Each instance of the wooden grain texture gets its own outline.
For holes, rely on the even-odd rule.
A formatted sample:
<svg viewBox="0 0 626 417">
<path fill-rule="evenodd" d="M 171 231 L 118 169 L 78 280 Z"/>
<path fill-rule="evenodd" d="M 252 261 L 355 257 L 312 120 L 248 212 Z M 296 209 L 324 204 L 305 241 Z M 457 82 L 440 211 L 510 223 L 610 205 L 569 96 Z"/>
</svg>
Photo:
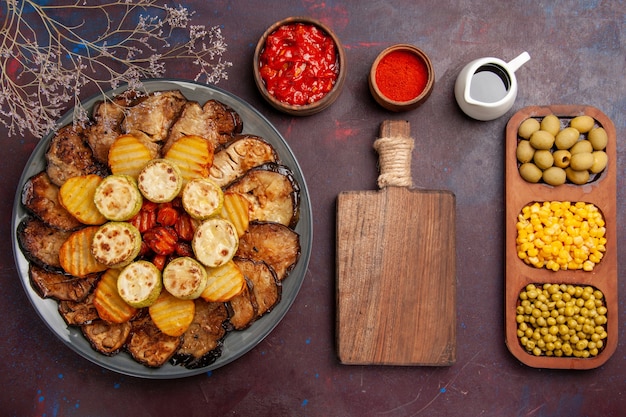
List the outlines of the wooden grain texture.
<svg viewBox="0 0 626 417">
<path fill-rule="evenodd" d="M 505 316 L 506 342 L 511 353 L 523 363 L 531 367 L 563 369 L 590 369 L 598 367 L 605 363 L 615 351 L 618 343 L 618 273 L 617 269 L 616 196 L 616 171 L 617 167 L 615 127 L 609 118 L 595 107 L 574 105 L 529 106 L 517 112 L 508 122 L 506 132 L 506 237 L 505 245 L 506 263 Z M 516 335 L 517 324 L 515 320 L 519 292 L 529 283 L 559 283 L 594 286 L 603 292 L 607 309 L 607 336 L 605 348 L 598 356 L 591 358 L 561 358 L 531 355 L 523 349 Z M 519 174 L 516 157 L 517 131 L 522 121 L 530 117 L 540 118 L 552 113 L 562 119 L 562 125 L 575 116 L 587 114 L 591 116 L 606 130 L 609 139 L 606 149 L 608 157 L 608 166 L 597 180 L 585 185 L 566 184 L 555 187 L 544 184 L 532 184 L 523 180 Z M 526 265 L 517 257 L 516 242 L 517 233 L 516 228 L 517 216 L 525 205 L 545 201 L 563 201 L 592 203 L 600 209 L 605 219 L 606 235 L 607 239 L 606 252 L 600 263 L 589 273 L 581 270 L 555 272 Z"/>
<path fill-rule="evenodd" d="M 401 187 L 388 187 L 378 191 L 340 192 L 337 201 L 337 335 L 337 348 L 340 361 L 345 364 L 417 365 L 451 366 L 456 360 L 455 195 L 448 191 L 420 190 Z"/>
</svg>

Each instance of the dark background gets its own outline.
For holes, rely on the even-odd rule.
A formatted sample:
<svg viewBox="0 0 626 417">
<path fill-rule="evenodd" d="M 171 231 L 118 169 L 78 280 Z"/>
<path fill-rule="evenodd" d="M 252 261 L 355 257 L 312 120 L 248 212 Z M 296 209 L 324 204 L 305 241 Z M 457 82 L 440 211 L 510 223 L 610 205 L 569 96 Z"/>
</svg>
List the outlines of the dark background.
<svg viewBox="0 0 626 417">
<path fill-rule="evenodd" d="M 84 359 L 62 344 L 36 315 L 23 290 L 13 261 L 10 222 L 17 182 L 37 138 L 12 136 L 0 127 L 3 155 L 0 171 L 2 230 L 0 266 L 0 415 L 15 416 L 276 416 L 621 416 L 626 411 L 625 284 L 619 281 L 619 348 L 604 366 L 588 371 L 533 369 L 521 364 L 508 351 L 504 342 L 504 133 L 507 120 L 525 105 L 582 104 L 598 107 L 614 122 L 617 132 L 617 200 L 618 260 L 626 257 L 624 169 L 623 162 L 626 137 L 625 6 L 623 1 L 576 0 L 499 2 L 483 0 L 367 1 L 187 1 L 183 4 L 195 12 L 193 23 L 221 26 L 229 48 L 223 58 L 232 62 L 227 79 L 216 85 L 248 101 L 276 126 L 293 150 L 303 170 L 311 196 L 313 210 L 314 242 L 310 264 L 302 289 L 286 317 L 267 338 L 245 356 L 213 372 L 178 380 L 143 380 L 110 372 Z M 376 190 L 376 155 L 371 146 L 384 119 L 409 119 L 416 142 L 412 167 L 415 186 L 453 191 L 457 199 L 457 363 L 449 367 L 342 366 L 337 360 L 334 343 L 335 297 L 335 200 L 342 190 Z M 251 75 L 252 55 L 258 38 L 276 19 L 302 14 L 322 20 L 334 30 L 345 46 L 349 69 L 343 93 L 332 107 L 312 117 L 297 118 L 278 113 L 261 99 Z M 402 114 L 389 113 L 377 105 L 369 94 L 366 78 L 371 64 L 381 50 L 394 43 L 413 43 L 428 53 L 436 70 L 436 84 L 430 99 L 417 110 Z M 478 57 L 493 56 L 507 61 L 527 50 L 532 58 L 516 73 L 520 92 L 511 112 L 491 122 L 473 121 L 460 112 L 452 94 L 456 76 L 465 64 Z M 194 71 L 172 66 L 167 76 L 193 79 Z M 85 99 L 96 91 L 83 91 Z"/>
</svg>

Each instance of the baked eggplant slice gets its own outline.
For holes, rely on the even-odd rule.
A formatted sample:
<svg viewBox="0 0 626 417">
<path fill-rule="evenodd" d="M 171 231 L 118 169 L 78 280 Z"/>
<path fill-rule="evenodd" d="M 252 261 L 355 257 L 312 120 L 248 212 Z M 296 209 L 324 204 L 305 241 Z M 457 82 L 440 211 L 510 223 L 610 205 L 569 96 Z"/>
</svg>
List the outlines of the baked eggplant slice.
<svg viewBox="0 0 626 417">
<path fill-rule="evenodd" d="M 47 270 L 32 263 L 29 266 L 29 278 L 32 286 L 42 298 L 51 298 L 60 301 L 70 301 L 81 302 L 93 290 L 100 277 L 100 274 L 91 274 L 83 278 L 76 277 L 65 273 Z"/>
<path fill-rule="evenodd" d="M 28 216 L 21 221 L 17 229 L 17 233 L 18 243 L 25 257 L 32 263 L 43 268 L 57 270 L 61 270 L 61 266 L 59 258 L 59 251 L 62 245 L 72 232 L 60 230 L 48 225 L 41 220 L 33 216 Z"/>
<path fill-rule="evenodd" d="M 281 281 L 285 279 L 288 274 L 295 266 L 300 256 L 301 250 L 299 235 L 292 229 L 278 223 L 266 222 L 251 222 L 245 234 L 239 239 L 239 246 L 236 256 L 265 262 L 275 271 L 277 278 Z"/>
<path fill-rule="evenodd" d="M 231 329 L 238 330 L 243 330 L 251 325 L 257 319 L 258 306 L 252 289 L 253 283 L 245 276 L 246 283 L 245 287 L 238 295 L 230 299 L 226 304 L 229 316 L 229 325 Z"/>
<path fill-rule="evenodd" d="M 77 229 L 83 225 L 65 209 L 59 202 L 59 187 L 52 182 L 46 172 L 42 171 L 28 179 L 24 185 L 22 192 L 22 204 L 26 209 L 47 224 L 58 229 L 69 231 Z"/>
<path fill-rule="evenodd" d="M 278 156 L 273 146 L 260 137 L 253 135 L 237 135 L 234 139 L 217 152 L 214 157 L 213 164 L 211 168 L 209 178 L 221 187 L 225 187 L 232 182 L 241 177 L 250 169 L 268 163 L 276 163 L 279 161 Z"/>
<path fill-rule="evenodd" d="M 59 129 L 52 139 L 46 154 L 47 165 L 46 170 L 51 182 L 60 187 L 70 177 L 92 174 L 103 176 L 107 175 L 108 169 L 97 161 L 91 148 L 86 144 L 85 139 L 84 130 L 70 124 Z"/>
<path fill-rule="evenodd" d="M 250 220 L 274 222 L 294 228 L 299 218 L 300 188 L 291 169 L 283 165 L 272 163 L 268 163 L 249 170 L 243 176 L 227 187 L 225 191 L 236 192 L 245 196 L 250 203 Z"/>
<path fill-rule="evenodd" d="M 203 106 L 203 110 L 206 116 L 214 120 L 216 124 L 218 132 L 220 136 L 218 142 L 222 144 L 229 142 L 236 135 L 242 132 L 243 128 L 243 122 L 239 114 L 229 106 L 217 100 L 208 100 Z"/>
<path fill-rule="evenodd" d="M 225 324 L 228 318 L 228 313 L 224 303 L 216 302 L 209 303 L 201 299 L 195 299 L 195 313 L 193 321 L 189 327 L 182 336 L 182 344 L 171 361 L 175 364 L 180 364 L 189 369 L 193 369 L 202 367 L 212 364 L 221 354 L 221 348 L 226 332 Z"/>
<path fill-rule="evenodd" d="M 93 123 L 85 130 L 85 139 L 92 150 L 95 158 L 104 165 L 108 165 L 108 158 L 109 150 L 116 138 L 122 135 L 121 123 L 124 120 L 126 107 L 126 100 L 116 98 L 111 101 L 100 101 L 94 107 L 93 114 Z"/>
<path fill-rule="evenodd" d="M 218 130 L 217 124 L 210 113 L 204 112 L 203 108 L 195 101 L 190 101 L 185 104 L 179 117 L 170 129 L 169 135 L 162 149 L 162 154 L 166 153 L 174 142 L 184 136 L 198 136 L 203 138 L 211 143 L 213 149 L 217 148 L 220 142 L 220 134 Z"/>
<path fill-rule="evenodd" d="M 132 357 L 139 363 L 152 368 L 158 368 L 168 362 L 180 347 L 182 341 L 182 337 L 169 336 L 163 333 L 159 330 L 151 319 L 145 308 L 135 319 L 131 321 L 132 326 L 131 333 L 126 345 L 126 348 Z"/>
<path fill-rule="evenodd" d="M 59 302 L 58 311 L 68 325 L 73 326 L 80 326 L 92 323 L 94 320 L 98 320 L 100 319 L 94 304 L 93 306 L 94 293 L 92 292 L 81 301 L 77 302 L 67 300 Z"/>
<path fill-rule="evenodd" d="M 132 326 L 130 322 L 120 323 L 109 323 L 103 320 L 94 320 L 92 323 L 81 326 L 81 330 L 86 339 L 89 341 L 93 349 L 102 354 L 108 356 L 113 356 L 121 351 L 129 337 Z"/>
<path fill-rule="evenodd" d="M 264 262 L 243 258 L 235 258 L 234 261 L 247 278 L 252 282 L 252 290 L 257 306 L 256 318 L 258 318 L 269 312 L 280 300 L 282 292 L 282 286 L 273 269 Z"/>
<path fill-rule="evenodd" d="M 170 91 L 156 92 L 152 93 L 138 104 L 129 108 L 122 123 L 122 129 L 123 133 L 130 134 L 148 142 L 163 142 L 167 137 L 171 127 L 180 114 L 187 100 L 179 90 L 172 90 Z"/>
</svg>

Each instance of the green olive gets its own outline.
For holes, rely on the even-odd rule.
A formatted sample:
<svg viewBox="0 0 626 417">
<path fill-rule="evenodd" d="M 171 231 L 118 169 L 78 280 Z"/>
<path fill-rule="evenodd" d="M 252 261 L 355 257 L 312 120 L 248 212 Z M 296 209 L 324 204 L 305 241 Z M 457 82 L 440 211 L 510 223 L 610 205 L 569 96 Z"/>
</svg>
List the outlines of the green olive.
<svg viewBox="0 0 626 417">
<path fill-rule="evenodd" d="M 571 157 L 570 151 L 562 149 L 564 150 L 558 150 L 553 153 L 554 165 L 561 168 L 565 168 L 569 166 Z"/>
<path fill-rule="evenodd" d="M 519 168 L 519 172 L 522 178 L 526 181 L 532 183 L 537 183 L 542 177 L 542 170 L 538 168 L 535 164 L 529 162 L 522 164 Z"/>
<path fill-rule="evenodd" d="M 530 136 L 530 144 L 536 149 L 550 149 L 554 145 L 555 139 L 554 135 L 547 131 L 542 129 L 535 132 Z"/>
<path fill-rule="evenodd" d="M 606 168 L 608 161 L 608 155 L 603 151 L 595 151 L 592 153 L 593 157 L 593 163 L 589 170 L 591 173 L 596 174 L 602 171 Z"/>
<path fill-rule="evenodd" d="M 540 123 L 541 129 L 551 133 L 554 137 L 560 131 L 561 127 L 559 118 L 553 114 L 551 114 L 544 117 Z"/>
<path fill-rule="evenodd" d="M 586 184 L 589 180 L 590 175 L 588 170 L 579 171 L 575 170 L 570 167 L 565 169 L 566 175 L 567 180 L 572 183 L 579 185 Z"/>
<path fill-rule="evenodd" d="M 550 185 L 557 186 L 565 183 L 566 179 L 566 174 L 564 169 L 557 167 L 553 166 L 543 171 L 542 177 L 543 181 Z"/>
<path fill-rule="evenodd" d="M 587 137 L 589 141 L 590 141 L 592 145 L 594 150 L 603 150 L 606 148 L 608 141 L 608 136 L 604 128 L 600 127 L 592 129 L 589 133 Z"/>
<path fill-rule="evenodd" d="M 585 139 L 584 140 L 580 140 L 573 145 L 569 150 L 572 156 L 576 154 L 577 153 L 586 152 L 590 153 L 593 151 L 593 147 L 590 141 Z"/>
<path fill-rule="evenodd" d="M 516 155 L 518 162 L 523 163 L 530 162 L 533 158 L 535 150 L 532 146 L 528 140 L 521 140 L 518 144 L 516 151 Z"/>
<path fill-rule="evenodd" d="M 580 136 L 580 132 L 576 129 L 572 127 L 566 127 L 557 134 L 555 138 L 555 144 L 558 149 L 569 149 L 578 141 Z"/>
<path fill-rule="evenodd" d="M 586 115 L 582 115 L 573 118 L 570 122 L 570 126 L 576 129 L 581 133 L 586 133 L 590 131 L 594 127 L 595 121 L 591 116 Z"/>
<path fill-rule="evenodd" d="M 534 152 L 533 162 L 539 169 L 544 170 L 554 165 L 554 158 L 550 150 L 541 149 Z"/>
<path fill-rule="evenodd" d="M 590 169 L 592 166 L 594 161 L 593 156 L 591 152 L 581 152 L 571 155 L 570 166 L 573 170 L 581 171 Z"/>
<path fill-rule="evenodd" d="M 532 133 L 540 129 L 540 124 L 538 120 L 533 118 L 528 118 L 521 123 L 518 129 L 518 134 L 521 138 L 525 139 L 529 139 Z"/>
</svg>

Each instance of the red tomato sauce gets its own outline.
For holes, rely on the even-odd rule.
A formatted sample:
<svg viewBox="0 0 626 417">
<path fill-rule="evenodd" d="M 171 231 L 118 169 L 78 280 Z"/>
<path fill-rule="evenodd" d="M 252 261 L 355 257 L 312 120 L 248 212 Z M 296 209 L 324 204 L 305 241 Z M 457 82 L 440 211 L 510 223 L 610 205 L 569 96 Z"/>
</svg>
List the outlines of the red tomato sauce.
<svg viewBox="0 0 626 417">
<path fill-rule="evenodd" d="M 260 56 L 260 74 L 269 93 L 281 102 L 292 105 L 304 105 L 316 102 L 325 96 L 334 86 L 338 76 L 339 66 L 336 47 L 332 38 L 325 32 L 312 24 L 294 23 L 281 26 L 269 35 Z"/>
</svg>

